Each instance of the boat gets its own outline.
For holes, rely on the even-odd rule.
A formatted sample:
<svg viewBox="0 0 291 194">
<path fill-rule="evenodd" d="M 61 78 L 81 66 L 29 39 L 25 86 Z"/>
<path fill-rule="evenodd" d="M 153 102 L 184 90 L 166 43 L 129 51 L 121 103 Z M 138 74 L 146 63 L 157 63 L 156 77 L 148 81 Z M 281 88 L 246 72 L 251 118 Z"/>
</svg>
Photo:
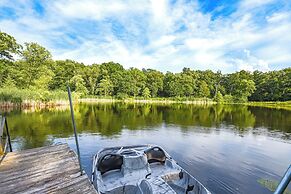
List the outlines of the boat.
<svg viewBox="0 0 291 194">
<path fill-rule="evenodd" d="M 163 148 L 155 145 L 138 145 L 134 146 L 116 147 L 105 148 L 101 150 L 94 156 L 93 160 L 92 175 L 91 180 L 98 193 L 103 194 L 117 194 L 121 193 L 132 194 L 154 194 L 158 193 L 169 194 L 183 194 L 187 193 L 192 194 L 210 194 L 210 192 L 195 178 L 180 166 L 171 157 Z"/>
</svg>

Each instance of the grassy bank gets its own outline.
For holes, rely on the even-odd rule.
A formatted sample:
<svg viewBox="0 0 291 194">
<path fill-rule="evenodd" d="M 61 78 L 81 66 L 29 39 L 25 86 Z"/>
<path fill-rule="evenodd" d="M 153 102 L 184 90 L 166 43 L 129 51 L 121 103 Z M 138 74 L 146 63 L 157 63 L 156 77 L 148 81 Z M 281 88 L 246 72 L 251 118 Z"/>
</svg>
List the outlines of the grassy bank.
<svg viewBox="0 0 291 194">
<path fill-rule="evenodd" d="M 23 108 L 36 107 L 40 108 L 45 107 L 68 106 L 68 99 L 67 92 L 63 91 L 57 91 L 37 90 L 33 88 L 26 89 L 8 88 L 0 88 L 0 108 L 19 107 Z M 167 104 L 179 103 L 188 104 L 206 105 L 217 104 L 213 99 L 205 98 L 179 97 L 159 98 L 155 98 L 129 97 L 121 99 L 108 96 L 82 96 L 78 93 L 72 93 L 74 101 L 77 103 L 111 103 L 115 102 L 134 103 Z M 222 104 L 241 104 L 250 106 L 254 106 L 271 108 L 284 109 L 291 110 L 291 101 L 281 102 L 254 102 L 234 103 L 223 101 Z"/>
<path fill-rule="evenodd" d="M 13 106 L 20 107 L 46 107 L 59 106 L 68 104 L 68 100 L 67 93 L 63 91 L 53 91 L 41 90 L 37 90 L 33 88 L 26 89 L 8 88 L 1 88 L 0 91 L 0 107 L 15 107 Z M 78 97 L 75 93 L 74 96 L 75 98 L 79 98 Z"/>
<path fill-rule="evenodd" d="M 79 102 L 90 103 L 110 103 L 114 102 L 135 103 L 156 104 L 169 104 L 178 103 L 187 104 L 208 105 L 217 104 L 217 102 L 212 99 L 206 98 L 152 98 L 148 99 L 136 98 L 131 98 L 121 99 L 106 97 L 100 97 L 98 98 L 82 98 L 78 100 Z M 280 109 L 291 110 L 291 101 L 287 101 L 285 102 L 245 102 L 241 103 L 227 102 L 222 102 L 219 104 L 230 105 L 243 105 L 260 107 L 271 108 Z"/>
<path fill-rule="evenodd" d="M 143 98 L 139 97 L 135 98 L 125 98 L 123 99 L 110 97 L 100 96 L 98 97 L 85 98 L 81 98 L 77 101 L 88 103 L 88 102 L 95 103 L 107 103 L 116 102 L 133 103 L 137 103 L 164 104 L 180 103 L 189 104 L 216 104 L 216 102 L 211 99 L 207 98 Z"/>
<path fill-rule="evenodd" d="M 282 109 L 291 110 L 291 101 L 287 101 L 283 102 L 250 102 L 242 103 L 249 106 L 253 106 L 262 107 L 271 108 Z"/>
<path fill-rule="evenodd" d="M 21 107 L 46 107 L 66 105 L 68 104 L 68 97 L 67 92 L 63 91 L 57 91 L 39 90 L 32 88 L 27 89 L 7 88 L 0 88 L 0 107 L 12 107 L 16 106 Z M 215 104 L 216 102 L 211 99 L 207 98 L 188 98 L 184 97 L 166 98 L 146 98 L 138 97 L 134 98 L 132 97 L 120 98 L 116 98 L 108 96 L 82 96 L 81 94 L 72 92 L 74 102 L 88 102 L 95 103 L 93 102 L 102 103 L 120 102 L 129 103 L 161 103 L 166 104 L 175 103 L 198 104 Z"/>
</svg>

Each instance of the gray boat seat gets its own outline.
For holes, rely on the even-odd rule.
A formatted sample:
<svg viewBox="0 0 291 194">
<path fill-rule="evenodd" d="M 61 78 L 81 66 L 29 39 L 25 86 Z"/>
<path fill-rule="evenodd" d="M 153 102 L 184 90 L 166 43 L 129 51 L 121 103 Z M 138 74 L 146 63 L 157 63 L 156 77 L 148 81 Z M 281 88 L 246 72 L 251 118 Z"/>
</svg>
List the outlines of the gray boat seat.
<svg viewBox="0 0 291 194">
<path fill-rule="evenodd" d="M 151 184 L 146 180 L 144 179 L 140 182 L 139 186 L 140 192 L 143 194 L 153 194 L 153 190 Z"/>
<path fill-rule="evenodd" d="M 147 150 L 145 150 L 145 153 L 147 156 L 148 163 L 151 164 L 149 163 L 159 162 L 163 164 L 165 163 L 166 159 L 166 155 L 164 151 L 159 147 L 153 147 Z"/>
<path fill-rule="evenodd" d="M 97 165 L 98 171 L 100 171 L 102 175 L 107 172 L 112 170 L 121 169 L 121 167 L 123 163 L 123 156 L 122 156 L 118 154 L 106 154 L 98 160 Z"/>
<path fill-rule="evenodd" d="M 140 191 L 139 187 L 138 187 L 135 185 L 125 185 L 120 187 L 110 190 L 112 191 L 106 192 L 106 193 L 107 194 L 136 194 L 140 193 Z M 102 193 L 100 194 L 106 194 L 104 193 Z"/>
<path fill-rule="evenodd" d="M 137 152 L 136 154 L 123 155 L 123 163 L 121 167 L 121 171 L 124 176 L 131 179 L 138 179 L 145 178 L 150 172 L 149 163 L 148 165 L 146 154 Z"/>
</svg>

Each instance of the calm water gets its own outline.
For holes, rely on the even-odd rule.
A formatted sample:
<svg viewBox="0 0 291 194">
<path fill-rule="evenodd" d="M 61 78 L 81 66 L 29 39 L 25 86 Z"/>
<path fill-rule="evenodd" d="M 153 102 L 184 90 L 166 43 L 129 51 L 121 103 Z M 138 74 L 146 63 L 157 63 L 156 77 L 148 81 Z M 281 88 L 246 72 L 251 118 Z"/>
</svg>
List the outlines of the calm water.
<svg viewBox="0 0 291 194">
<path fill-rule="evenodd" d="M 258 181 L 264 179 L 274 181 L 278 181 L 291 162 L 291 111 L 242 106 L 205 106 L 183 105 L 139 105 L 117 104 L 81 104 L 75 107 L 75 114 L 79 136 L 82 162 L 86 172 L 90 174 L 92 156 L 100 149 L 108 146 L 142 144 L 158 144 L 167 150 L 179 164 L 198 179 L 213 193 L 271 193 L 268 189 L 262 186 Z M 53 110 L 23 111 L 16 110 L 9 112 L 8 120 L 13 141 L 13 148 L 18 150 L 32 148 L 62 142 L 68 143 L 75 150 L 72 126 L 68 109 Z"/>
</svg>

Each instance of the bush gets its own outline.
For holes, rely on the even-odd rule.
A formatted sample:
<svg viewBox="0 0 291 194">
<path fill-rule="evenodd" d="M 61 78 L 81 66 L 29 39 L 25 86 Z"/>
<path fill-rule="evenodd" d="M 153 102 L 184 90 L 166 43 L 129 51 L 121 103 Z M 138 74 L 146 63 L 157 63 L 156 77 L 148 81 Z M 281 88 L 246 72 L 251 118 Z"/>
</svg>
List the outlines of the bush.
<svg viewBox="0 0 291 194">
<path fill-rule="evenodd" d="M 218 103 L 223 103 L 223 99 L 224 101 L 223 96 L 219 90 L 216 95 L 214 100 Z"/>
<path fill-rule="evenodd" d="M 247 102 L 248 101 L 247 97 L 239 96 L 234 96 L 233 99 L 233 101 L 238 103 Z"/>
<path fill-rule="evenodd" d="M 64 100 L 68 99 L 67 92 L 63 91 L 56 90 L 56 91 L 41 90 L 37 90 L 33 88 L 27 89 L 19 89 L 15 87 L 7 88 L 9 87 L 5 87 L 0 89 L 0 101 L 5 102 L 10 102 L 14 103 L 19 104 L 25 101 L 47 102 L 51 101 L 60 100 Z M 74 94 L 73 94 L 74 99 L 78 95 Z"/>
<path fill-rule="evenodd" d="M 223 101 L 226 103 L 233 103 L 234 102 L 233 97 L 232 95 L 226 95 L 223 97 Z"/>
<path fill-rule="evenodd" d="M 117 93 L 116 98 L 122 100 L 129 98 L 127 97 L 129 96 L 125 93 Z"/>
</svg>

